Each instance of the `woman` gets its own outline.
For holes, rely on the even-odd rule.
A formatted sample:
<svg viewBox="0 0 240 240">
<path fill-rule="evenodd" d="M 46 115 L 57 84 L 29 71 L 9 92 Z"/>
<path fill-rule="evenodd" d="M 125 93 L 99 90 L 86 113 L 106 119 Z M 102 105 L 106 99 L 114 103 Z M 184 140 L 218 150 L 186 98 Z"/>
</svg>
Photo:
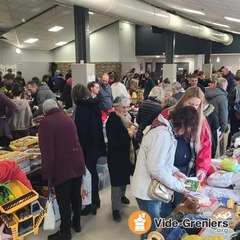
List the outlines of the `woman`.
<svg viewBox="0 0 240 240">
<path fill-rule="evenodd" d="M 135 126 L 131 121 L 131 117 L 128 112 L 128 99 L 123 97 L 117 97 L 114 101 L 113 105 L 115 109 L 115 112 L 110 113 L 110 115 L 106 125 L 106 129 L 108 141 L 108 164 L 111 182 L 111 199 L 112 203 L 113 217 L 114 221 L 120 222 L 121 220 L 120 212 L 121 202 L 125 204 L 129 204 L 130 202 L 125 196 L 126 189 L 126 185 L 130 184 L 130 176 L 133 172 L 134 166 L 130 161 L 131 161 L 130 155 L 135 156 L 134 150 L 132 144 L 132 140 L 134 133 Z"/>
<path fill-rule="evenodd" d="M 196 175 L 199 181 L 202 182 L 206 175 L 209 169 L 211 162 L 211 132 L 208 123 L 206 119 L 203 115 L 203 104 L 205 101 L 204 95 L 199 87 L 189 87 L 183 96 L 176 105 L 172 107 L 161 112 L 164 117 L 168 118 L 171 111 L 173 110 L 181 109 L 185 106 L 192 106 L 198 111 L 200 120 L 197 126 L 198 128 L 197 135 L 195 139 L 187 140 L 180 136 L 176 136 L 177 143 L 177 147 L 175 155 L 174 166 L 179 168 L 180 171 L 188 176 L 192 175 Z M 172 211 L 183 199 L 183 195 L 175 192 L 174 201 L 167 204 L 162 204 L 161 217 L 165 217 L 169 215 Z"/>
<path fill-rule="evenodd" d="M 111 87 L 113 99 L 114 99 L 119 96 L 124 96 L 122 97 L 130 98 L 130 97 L 126 88 L 124 84 L 122 82 L 121 84 L 121 79 L 116 75 L 115 77 L 114 75 L 113 81 Z"/>
<path fill-rule="evenodd" d="M 93 82 L 89 82 L 87 86 L 87 87 L 91 94 L 92 98 L 93 98 L 97 97 L 100 89 L 99 84 L 95 81 L 91 81 Z"/>
<path fill-rule="evenodd" d="M 77 128 L 79 140 L 83 150 L 85 161 L 86 166 L 90 172 L 92 177 L 92 204 L 86 206 L 84 210 L 82 210 L 81 215 L 87 215 L 91 213 L 96 216 L 97 211 L 97 207 L 100 207 L 100 202 L 98 184 L 98 175 L 96 169 L 97 162 L 99 157 L 106 155 L 105 142 L 104 144 L 103 131 L 101 117 L 101 112 L 99 106 L 99 98 L 92 98 L 89 90 L 85 86 L 78 84 L 73 87 L 72 94 L 72 98 L 76 106 L 75 117 L 75 123 Z"/>
<path fill-rule="evenodd" d="M 154 119 L 158 116 L 161 111 L 161 101 L 163 97 L 163 92 L 161 87 L 155 86 L 151 91 L 147 100 L 144 100 L 142 104 L 140 105 L 137 116 L 136 121 L 138 124 L 139 125 L 138 128 L 136 136 L 136 141 L 137 139 L 138 143 L 141 143 L 142 138 L 143 134 L 143 130 L 144 130 L 146 126 L 151 125 Z"/>
<path fill-rule="evenodd" d="M 180 83 L 178 82 L 174 82 L 172 85 L 172 97 L 173 97 L 177 100 L 181 100 L 179 99 L 183 96 L 184 92 L 182 91 L 182 87 Z"/>
<path fill-rule="evenodd" d="M 189 192 L 185 187 L 184 182 L 180 179 L 186 179 L 186 175 L 180 172 L 178 168 L 174 167 L 174 158 L 177 142 L 174 136 L 181 136 L 188 141 L 191 137 L 196 138 L 197 134 L 197 124 L 199 120 L 199 115 L 195 109 L 189 105 L 180 109 L 176 109 L 170 113 L 169 120 L 165 119 L 161 114 L 153 121 L 152 125 L 147 127 L 144 131 L 143 139 L 140 148 L 134 173 L 131 184 L 132 193 L 136 198 L 139 208 L 149 214 L 152 220 L 152 225 L 149 231 L 150 232 L 155 230 L 154 224 L 154 218 L 159 218 L 159 210 L 161 206 L 161 201 L 151 199 L 148 195 L 148 187 L 150 184 L 152 178 L 156 179 L 168 187 L 178 192 L 186 194 Z M 141 236 L 141 239 L 146 239 L 147 233 Z"/>
</svg>

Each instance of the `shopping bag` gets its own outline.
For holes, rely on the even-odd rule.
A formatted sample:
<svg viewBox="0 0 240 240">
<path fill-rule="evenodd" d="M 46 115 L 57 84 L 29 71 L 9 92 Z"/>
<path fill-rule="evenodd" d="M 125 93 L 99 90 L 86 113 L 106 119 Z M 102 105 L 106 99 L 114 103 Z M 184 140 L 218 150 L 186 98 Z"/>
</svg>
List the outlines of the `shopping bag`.
<svg viewBox="0 0 240 240">
<path fill-rule="evenodd" d="M 46 207 L 46 212 L 47 214 L 44 219 L 43 229 L 46 230 L 53 230 L 55 227 L 55 216 L 53 206 L 53 202 L 52 198 L 50 198 L 47 200 Z"/>
<path fill-rule="evenodd" d="M 91 184 L 92 186 L 91 182 L 92 181 L 91 179 L 91 175 L 88 169 L 85 166 L 85 174 L 82 179 L 81 192 L 82 201 L 82 205 L 84 206 L 88 205 L 92 203 L 92 189 Z"/>
</svg>

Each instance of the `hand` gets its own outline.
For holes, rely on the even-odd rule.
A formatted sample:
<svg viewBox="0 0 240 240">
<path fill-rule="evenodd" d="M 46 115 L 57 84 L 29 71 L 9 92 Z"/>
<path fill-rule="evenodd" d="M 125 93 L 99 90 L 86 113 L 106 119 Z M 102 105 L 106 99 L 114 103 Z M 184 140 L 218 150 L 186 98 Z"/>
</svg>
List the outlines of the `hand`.
<svg viewBox="0 0 240 240">
<path fill-rule="evenodd" d="M 179 171 L 176 172 L 172 175 L 175 176 L 178 180 L 183 179 L 185 180 L 187 177 L 187 176 Z"/>
<path fill-rule="evenodd" d="M 34 110 L 38 110 L 40 108 L 36 105 L 34 105 L 32 109 Z"/>
<path fill-rule="evenodd" d="M 221 133 L 220 138 L 219 136 L 219 141 L 221 141 L 224 137 L 224 133 Z"/>
<path fill-rule="evenodd" d="M 3 233 L 3 228 L 4 230 L 5 225 L 3 222 L 2 225 L 0 227 L 0 235 L 2 240 L 12 240 L 12 235 Z"/>
<path fill-rule="evenodd" d="M 183 193 L 186 198 L 190 192 L 189 190 L 185 189 L 184 189 Z"/>
<path fill-rule="evenodd" d="M 198 170 L 196 174 L 197 177 L 200 183 L 203 181 L 206 176 L 206 173 L 201 170 Z"/>
</svg>

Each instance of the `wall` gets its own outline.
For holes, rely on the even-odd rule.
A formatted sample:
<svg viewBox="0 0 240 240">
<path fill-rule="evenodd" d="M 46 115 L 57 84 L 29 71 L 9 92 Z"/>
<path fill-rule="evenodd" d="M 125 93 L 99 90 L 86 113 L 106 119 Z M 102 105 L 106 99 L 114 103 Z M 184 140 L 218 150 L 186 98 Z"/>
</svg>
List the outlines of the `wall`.
<svg viewBox="0 0 240 240">
<path fill-rule="evenodd" d="M 0 63 L 3 65 L 11 65 L 16 64 L 17 66 L 17 70 L 22 71 L 24 77 L 26 81 L 28 81 L 34 76 L 41 78 L 42 78 L 43 74 L 47 73 L 49 64 L 49 62 L 52 62 L 53 60 L 52 54 L 48 51 L 30 50 L 22 49 L 22 50 L 21 54 L 17 54 L 16 51 L 16 47 L 2 41 L 0 41 Z"/>
<path fill-rule="evenodd" d="M 51 51 L 53 56 L 53 61 L 56 62 L 74 62 L 76 61 L 75 52 L 75 42 L 72 42 L 68 44 Z"/>
</svg>

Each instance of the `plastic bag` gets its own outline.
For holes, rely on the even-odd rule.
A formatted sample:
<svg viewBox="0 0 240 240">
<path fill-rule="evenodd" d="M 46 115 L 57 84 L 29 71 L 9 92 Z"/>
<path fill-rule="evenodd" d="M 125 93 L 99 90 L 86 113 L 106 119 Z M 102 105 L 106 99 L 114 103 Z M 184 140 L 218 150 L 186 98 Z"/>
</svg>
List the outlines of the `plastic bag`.
<svg viewBox="0 0 240 240">
<path fill-rule="evenodd" d="M 47 214 L 44 219 L 43 229 L 46 230 L 53 230 L 55 227 L 55 216 L 53 207 L 53 203 L 52 198 L 49 198 L 46 204 L 46 210 Z"/>
<path fill-rule="evenodd" d="M 86 206 L 87 205 L 91 204 L 92 202 L 92 192 L 91 175 L 88 169 L 86 167 L 85 169 L 85 174 L 82 179 L 81 192 L 82 201 L 82 205 Z"/>
<path fill-rule="evenodd" d="M 212 174 L 208 177 L 207 182 L 209 186 L 218 187 L 229 187 L 232 183 L 232 179 L 234 175 L 234 173 L 230 172 L 222 171 L 218 171 Z"/>
</svg>

